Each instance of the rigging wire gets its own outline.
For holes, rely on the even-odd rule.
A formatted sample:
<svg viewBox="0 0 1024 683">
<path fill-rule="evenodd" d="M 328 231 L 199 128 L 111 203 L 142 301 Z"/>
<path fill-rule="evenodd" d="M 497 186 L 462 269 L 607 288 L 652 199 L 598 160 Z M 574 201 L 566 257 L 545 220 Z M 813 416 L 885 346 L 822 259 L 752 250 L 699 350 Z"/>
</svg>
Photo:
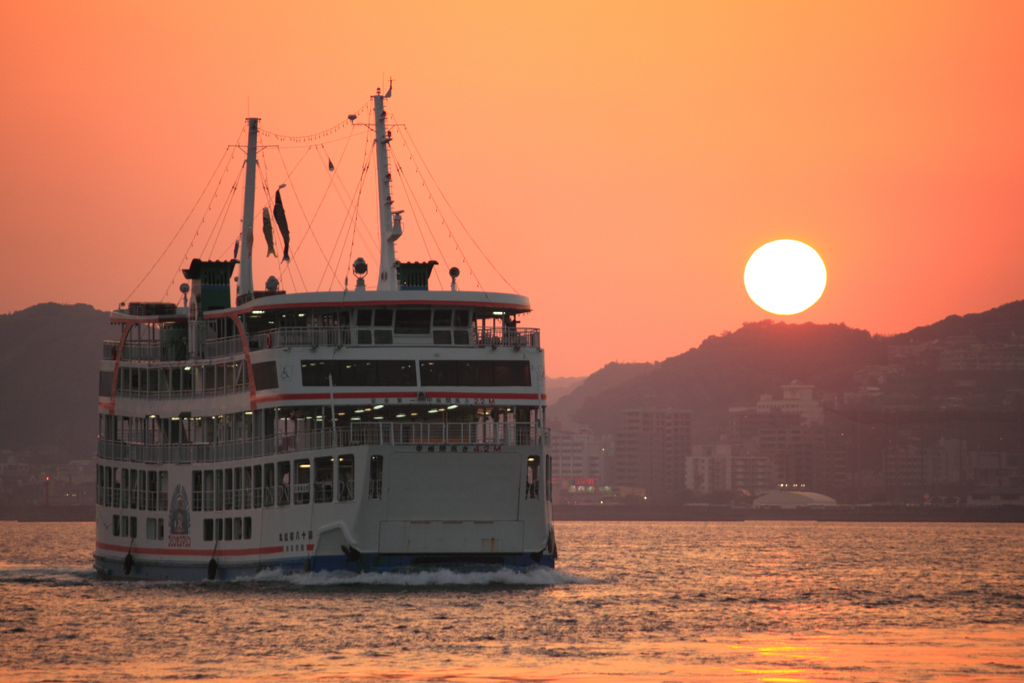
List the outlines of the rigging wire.
<svg viewBox="0 0 1024 683">
<path fill-rule="evenodd" d="M 360 215 L 357 214 L 359 225 L 366 232 L 365 237 L 371 246 L 376 246 L 379 252 L 379 231 L 370 229 Z M 336 176 L 337 184 L 334 189 L 339 198 L 346 205 L 352 201 L 352 197 L 348 196 L 348 192 L 340 176 Z M 364 145 L 364 164 L 370 163 L 368 156 L 372 150 L 373 144 L 369 128 L 366 131 L 366 139 Z M 344 192 L 346 196 L 343 198 L 341 192 Z M 342 189 L 339 191 L 338 186 Z"/>
<path fill-rule="evenodd" d="M 358 210 L 365 181 L 369 167 L 369 154 L 364 149 L 364 159 L 354 195 L 349 203 L 342 224 L 344 229 L 340 231 L 331 252 L 329 260 L 333 261 L 334 255 L 340 241 L 343 244 L 342 237 L 347 235 L 351 230 L 353 246 L 358 226 L 359 215 Z M 334 276 L 329 282 L 328 289 L 336 280 L 341 284 L 336 269 L 331 269 Z M 318 291 L 323 278 L 326 274 L 326 268 L 318 284 Z M 344 228 L 348 223 L 351 215 L 351 227 Z"/>
<path fill-rule="evenodd" d="M 219 238 L 232 199 L 237 189 L 238 183 L 246 166 L 244 164 L 240 167 L 237 175 L 214 224 L 214 228 L 200 252 L 201 257 L 206 253 L 209 246 L 209 256 L 212 257 L 213 251 Z"/>
<path fill-rule="evenodd" d="M 272 209 L 274 202 L 269 185 L 267 172 L 268 162 L 266 152 L 266 146 L 260 150 L 263 155 L 263 163 L 257 165 L 266 200 L 265 204 L 265 208 Z M 292 291 L 296 291 L 295 286 L 296 282 L 289 269 L 282 267 L 282 261 L 278 258 L 276 261 L 279 282 L 290 288 Z M 287 285 L 285 278 L 286 273 L 292 285 Z"/>
<path fill-rule="evenodd" d="M 412 149 L 415 151 L 442 198 L 450 209 L 453 215 L 477 249 L 488 263 L 508 286 L 517 294 L 519 294 L 518 290 L 508 281 L 477 243 L 470 232 L 461 220 L 430 171 L 425 159 L 415 143 L 411 135 L 404 128 L 400 128 L 399 131 L 404 144 L 407 136 Z M 419 174 L 419 168 L 414 159 L 414 166 Z M 428 195 L 433 199 L 428 186 Z M 457 242 L 452 234 L 452 240 Z M 471 274 L 473 272 L 470 265 Z M 442 222 L 444 223 L 443 215 Z"/>
<path fill-rule="evenodd" d="M 469 268 L 470 273 L 476 282 L 481 291 L 487 293 L 484 288 L 471 263 L 469 262 L 465 252 L 461 247 L 451 228 L 445 219 L 443 214 L 428 185 L 423 175 L 419 170 L 417 163 L 407 143 L 406 148 L 410 155 L 410 159 L 419 176 L 428 196 L 432 202 L 442 224 L 446 229 L 455 246 L 457 252 L 461 255 L 463 263 Z M 403 136 L 403 144 L 406 144 Z"/>
<path fill-rule="evenodd" d="M 196 201 L 177 230 L 160 255 L 136 286 L 123 300 L 127 302 L 145 281 L 169 250 L 180 234 L 204 196 L 215 176 L 218 169 L 233 146 L 227 146 L 222 156 L 215 166 L 214 170 Z M 164 293 L 165 297 L 177 275 L 172 275 L 172 279 Z M 222 174 L 226 173 L 227 167 Z"/>
<path fill-rule="evenodd" d="M 408 197 L 412 200 L 410 206 L 413 210 L 412 215 L 417 228 L 428 254 L 430 258 L 430 250 L 427 244 L 423 228 L 420 227 L 420 219 L 417 215 L 417 210 L 422 217 L 422 221 L 434 242 L 446 271 L 450 270 L 448 263 L 435 235 L 416 197 L 411 190 L 411 184 L 396 156 L 394 161 L 398 177 Z M 435 272 L 440 288 L 444 289 L 444 283 L 439 273 Z"/>
</svg>

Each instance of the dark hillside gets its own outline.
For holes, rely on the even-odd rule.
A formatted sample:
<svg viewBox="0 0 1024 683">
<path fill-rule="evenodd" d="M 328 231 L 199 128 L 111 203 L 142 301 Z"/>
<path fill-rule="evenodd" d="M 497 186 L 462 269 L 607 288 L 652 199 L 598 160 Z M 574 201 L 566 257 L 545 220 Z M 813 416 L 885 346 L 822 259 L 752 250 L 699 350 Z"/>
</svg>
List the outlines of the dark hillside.
<svg viewBox="0 0 1024 683">
<path fill-rule="evenodd" d="M 99 311 L 85 304 L 69 305 L 45 303 L 10 314 L 0 315 L 0 448 L 19 452 L 54 453 L 54 461 L 87 458 L 94 455 L 97 418 L 98 374 L 103 340 L 112 334 L 108 313 Z"/>
<path fill-rule="evenodd" d="M 729 406 L 752 405 L 762 393 L 778 392 L 781 385 L 795 380 L 815 385 L 817 391 L 840 392 L 852 389 L 856 371 L 864 366 L 885 363 L 887 342 L 871 336 L 867 331 L 848 328 L 844 325 L 791 324 L 766 321 L 746 324 L 736 331 L 708 338 L 697 348 L 663 362 L 650 372 L 587 398 L 576 413 L 576 420 L 603 435 L 617 430 L 620 411 L 629 407 L 664 406 L 693 410 L 697 414 L 726 410 Z"/>
<path fill-rule="evenodd" d="M 608 364 L 588 377 L 570 393 L 551 405 L 548 410 L 548 419 L 558 422 L 566 422 L 574 420 L 577 412 L 580 408 L 590 397 L 601 394 L 626 382 L 653 370 L 658 365 L 651 363 L 620 363 L 614 362 Z"/>
<path fill-rule="evenodd" d="M 1024 338 L 1024 301 L 1015 301 L 981 313 L 968 314 L 963 316 L 953 315 L 933 324 L 916 328 L 904 333 L 888 338 L 888 343 L 897 344 L 921 343 L 956 336 L 974 335 L 982 342 L 1018 342 Z"/>
</svg>

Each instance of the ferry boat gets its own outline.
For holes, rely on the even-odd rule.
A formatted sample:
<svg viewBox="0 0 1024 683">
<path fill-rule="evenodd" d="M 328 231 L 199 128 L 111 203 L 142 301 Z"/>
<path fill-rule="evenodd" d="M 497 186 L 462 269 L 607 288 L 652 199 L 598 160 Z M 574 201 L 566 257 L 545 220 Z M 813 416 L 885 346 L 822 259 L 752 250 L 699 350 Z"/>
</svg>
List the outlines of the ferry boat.
<svg viewBox="0 0 1024 683">
<path fill-rule="evenodd" d="M 355 290 L 287 294 L 272 277 L 263 291 L 253 289 L 252 252 L 259 119 L 249 118 L 240 254 L 228 261 L 194 259 L 184 273 L 183 304 L 134 302 L 110 313 L 117 339 L 105 342 L 100 370 L 95 569 L 104 578 L 156 580 L 228 580 L 275 568 L 286 573 L 334 570 L 357 572 L 402 571 L 441 567 L 461 569 L 553 567 L 557 552 L 551 517 L 551 458 L 546 452 L 544 365 L 539 330 L 519 326 L 520 318 L 531 310 L 528 298 L 517 294 L 459 290 L 453 267 L 451 289 L 428 289 L 434 262 L 399 262 L 394 245 L 402 233 L 401 212 L 393 209 L 387 148 L 390 138 L 384 94 L 372 97 L 379 201 L 380 263 L 375 290 L 364 285 L 369 268 L 362 258 L 354 261 Z"/>
</svg>

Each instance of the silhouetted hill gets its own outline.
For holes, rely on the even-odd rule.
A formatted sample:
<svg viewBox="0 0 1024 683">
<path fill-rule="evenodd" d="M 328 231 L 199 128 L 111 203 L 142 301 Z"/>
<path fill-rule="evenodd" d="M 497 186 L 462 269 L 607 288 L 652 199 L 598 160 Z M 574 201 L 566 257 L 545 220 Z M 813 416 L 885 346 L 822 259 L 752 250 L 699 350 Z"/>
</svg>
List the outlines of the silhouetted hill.
<svg viewBox="0 0 1024 683">
<path fill-rule="evenodd" d="M 555 402 L 549 402 L 548 421 L 567 423 L 573 421 L 575 415 L 589 398 L 621 385 L 650 371 L 658 365 L 654 363 L 620 363 L 614 362 L 608 364 L 588 377 L 570 393 Z"/>
<path fill-rule="evenodd" d="M 54 459 L 63 461 L 91 457 L 95 452 L 97 417 L 98 371 L 103 339 L 110 335 L 109 313 L 99 311 L 85 304 L 69 305 L 46 303 L 0 317 L 0 449 L 37 452 L 56 451 Z"/>
<path fill-rule="evenodd" d="M 916 328 L 904 333 L 888 338 L 888 343 L 899 344 L 920 343 L 955 336 L 973 335 L 983 342 L 1006 342 L 1024 340 L 1024 301 L 1015 301 L 981 313 L 969 314 L 963 316 L 953 315 L 933 324 Z"/>
<path fill-rule="evenodd" d="M 575 413 L 575 420 L 590 427 L 596 433 L 613 433 L 618 427 L 620 410 L 633 407 L 672 407 L 702 413 L 725 410 L 731 406 L 753 404 L 762 393 L 778 392 L 780 386 L 794 380 L 815 385 L 818 391 L 840 392 L 852 389 L 855 372 L 864 366 L 885 363 L 887 342 L 864 331 L 841 325 L 791 324 L 766 320 L 745 324 L 736 331 L 709 337 L 698 347 L 660 363 L 650 371 L 587 397 Z"/>
</svg>

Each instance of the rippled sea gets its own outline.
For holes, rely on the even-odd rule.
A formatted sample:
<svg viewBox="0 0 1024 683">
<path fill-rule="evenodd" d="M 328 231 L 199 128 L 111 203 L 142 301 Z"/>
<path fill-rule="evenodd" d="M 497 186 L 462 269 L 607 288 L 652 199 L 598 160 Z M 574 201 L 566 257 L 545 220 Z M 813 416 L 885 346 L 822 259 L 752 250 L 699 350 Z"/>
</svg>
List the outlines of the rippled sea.
<svg viewBox="0 0 1024 683">
<path fill-rule="evenodd" d="M 93 524 L 0 522 L 0 681 L 236 680 L 285 681 L 395 680 L 426 681 L 1024 681 L 1024 525 L 936 524 L 829 524 L 797 522 L 696 523 L 584 522 L 555 524 L 560 554 L 557 570 L 463 574 L 441 571 L 407 575 L 360 575 L 325 573 L 289 576 L 271 572 L 229 583 L 134 583 L 99 581 L 92 572 Z"/>
</svg>

